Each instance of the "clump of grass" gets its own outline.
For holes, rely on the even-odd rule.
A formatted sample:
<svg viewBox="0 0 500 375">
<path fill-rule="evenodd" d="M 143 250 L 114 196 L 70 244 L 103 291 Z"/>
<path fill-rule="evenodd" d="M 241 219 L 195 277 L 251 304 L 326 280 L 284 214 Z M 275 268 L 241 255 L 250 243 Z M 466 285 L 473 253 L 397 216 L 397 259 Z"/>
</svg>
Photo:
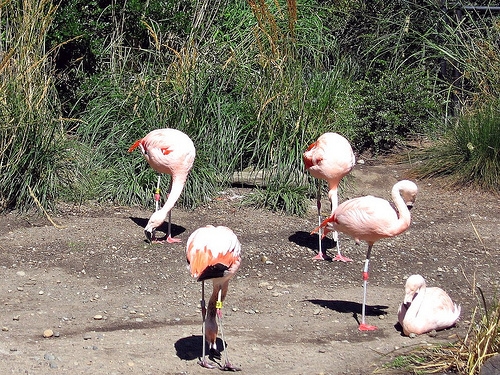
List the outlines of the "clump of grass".
<svg viewBox="0 0 500 375">
<path fill-rule="evenodd" d="M 453 186 L 469 185 L 479 187 L 488 191 L 499 191 L 500 183 L 500 102 L 497 101 L 473 113 L 464 115 L 459 118 L 456 126 L 443 136 L 443 140 L 420 153 L 416 158 L 421 158 L 422 162 L 414 171 L 419 177 L 443 177 L 445 182 Z"/>
</svg>

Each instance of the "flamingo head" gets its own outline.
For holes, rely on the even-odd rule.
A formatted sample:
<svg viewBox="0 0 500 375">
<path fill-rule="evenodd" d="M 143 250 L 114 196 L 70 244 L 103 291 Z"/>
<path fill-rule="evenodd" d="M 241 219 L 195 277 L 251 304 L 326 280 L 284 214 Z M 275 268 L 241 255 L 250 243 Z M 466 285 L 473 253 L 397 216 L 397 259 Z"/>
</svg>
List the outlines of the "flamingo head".
<svg viewBox="0 0 500 375">
<path fill-rule="evenodd" d="M 144 230 L 145 235 L 148 241 L 153 243 L 156 239 L 155 234 L 156 228 L 157 228 L 162 225 L 166 217 L 165 213 L 160 210 L 155 212 L 154 212 L 151 216 Z"/>
<path fill-rule="evenodd" d="M 405 291 L 404 304 L 408 304 L 412 302 L 416 296 L 421 290 L 422 287 L 425 287 L 425 282 L 424 278 L 420 275 L 411 275 L 407 280 L 405 286 Z"/>
<path fill-rule="evenodd" d="M 148 241 L 149 242 L 151 243 L 156 239 L 155 234 L 155 228 L 152 228 L 147 226 L 144 231 L 146 237 Z"/>
</svg>

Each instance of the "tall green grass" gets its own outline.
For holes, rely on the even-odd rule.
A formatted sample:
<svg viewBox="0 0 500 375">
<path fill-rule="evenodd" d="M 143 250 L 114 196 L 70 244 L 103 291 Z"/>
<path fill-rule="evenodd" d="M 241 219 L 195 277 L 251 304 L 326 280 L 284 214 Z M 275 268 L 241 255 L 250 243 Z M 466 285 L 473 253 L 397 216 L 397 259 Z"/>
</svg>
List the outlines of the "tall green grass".
<svg viewBox="0 0 500 375">
<path fill-rule="evenodd" d="M 422 159 L 415 171 L 419 177 L 444 177 L 446 182 L 455 186 L 467 185 L 481 188 L 490 191 L 499 191 L 500 171 L 500 102 L 497 100 L 480 108 L 475 112 L 463 115 L 459 118 L 456 125 L 444 135 L 442 140 L 438 142 L 433 146 L 417 154 L 417 159 Z"/>
<path fill-rule="evenodd" d="M 35 205 L 28 189 L 30 188 L 43 206 L 52 207 L 59 196 L 59 187 L 67 181 L 73 178 L 71 168 L 72 161 L 66 153 L 65 138 L 59 108 L 59 104 L 50 62 L 52 51 L 46 51 L 44 41 L 57 8 L 48 0 L 25 1 L 8 1 L 0 4 L 0 92 L 0 209 L 15 207 L 26 209 Z"/>
</svg>

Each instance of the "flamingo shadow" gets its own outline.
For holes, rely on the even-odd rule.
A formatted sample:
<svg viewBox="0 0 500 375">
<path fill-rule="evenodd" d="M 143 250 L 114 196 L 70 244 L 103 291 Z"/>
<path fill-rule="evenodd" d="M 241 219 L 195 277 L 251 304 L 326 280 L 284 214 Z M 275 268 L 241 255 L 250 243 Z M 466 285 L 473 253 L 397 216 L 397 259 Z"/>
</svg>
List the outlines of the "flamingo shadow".
<svg viewBox="0 0 500 375">
<path fill-rule="evenodd" d="M 327 300 L 311 299 L 307 301 L 322 307 L 341 313 L 351 313 L 358 322 L 359 324 L 358 314 L 361 316 L 362 304 L 355 302 L 350 301 L 332 300 Z M 387 311 L 383 311 L 388 308 L 388 306 L 382 305 L 366 305 L 365 315 L 370 316 L 374 316 L 387 315 Z"/>
<path fill-rule="evenodd" d="M 310 249 L 317 253 L 319 249 L 319 243 L 318 234 L 314 234 L 312 235 L 308 232 L 298 231 L 288 237 L 289 241 L 294 243 L 302 247 L 305 247 Z M 334 242 L 331 238 L 324 237 L 321 242 L 322 249 L 326 255 L 326 250 L 333 248 Z"/>
<path fill-rule="evenodd" d="M 202 357 L 203 353 L 202 354 L 203 338 L 201 335 L 192 335 L 192 336 L 179 339 L 174 345 L 176 350 L 176 354 L 180 359 L 185 360 L 192 360 L 197 359 Z M 223 349 L 222 340 L 218 337 L 216 343 L 218 348 L 222 353 Z M 208 356 L 208 344 L 206 347 L 206 353 Z"/>
<path fill-rule="evenodd" d="M 186 228 L 180 226 L 173 223 L 171 223 L 171 236 L 174 237 L 186 231 Z M 129 217 L 135 224 L 143 228 L 146 227 L 147 224 L 149 220 L 148 218 L 130 217 Z M 168 233 L 168 224 L 169 223 L 165 222 L 160 225 L 160 226 L 156 228 L 156 231 L 165 233 L 165 238 L 162 238 L 158 237 L 159 240 L 164 240 L 166 237 L 166 233 Z"/>
</svg>

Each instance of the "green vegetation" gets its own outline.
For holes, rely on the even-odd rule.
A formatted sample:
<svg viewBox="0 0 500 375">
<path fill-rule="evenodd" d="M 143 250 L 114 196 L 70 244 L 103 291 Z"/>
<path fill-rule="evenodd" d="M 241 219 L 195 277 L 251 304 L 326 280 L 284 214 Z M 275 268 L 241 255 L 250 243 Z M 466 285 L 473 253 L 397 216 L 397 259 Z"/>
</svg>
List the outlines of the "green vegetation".
<svg viewBox="0 0 500 375">
<path fill-rule="evenodd" d="M 10 0 L 0 3 L 0 209 L 26 209 L 34 205 L 28 186 L 44 208 L 54 208 L 58 199 L 84 203 L 90 200 L 128 205 L 150 205 L 157 178 L 138 152 L 130 154 L 126 151 L 133 142 L 155 128 L 172 127 L 184 131 L 193 139 L 198 155 L 179 204 L 192 208 L 210 199 L 232 182 L 233 173 L 250 167 L 263 172 L 264 186 L 248 199 L 251 203 L 300 215 L 306 210 L 305 199 L 316 194 L 316 182 L 305 174 L 300 154 L 325 131 L 337 131 L 348 138 L 356 151 L 386 152 L 410 137 L 445 135 L 446 144 L 454 144 L 453 135 L 465 136 L 466 131 L 454 132 L 456 123 L 472 133 L 452 153 L 459 154 L 458 163 L 471 159 L 470 170 L 456 181 L 488 188 L 498 186 L 498 129 L 494 117 L 499 84 L 498 16 L 465 11 L 459 21 L 451 9 L 446 15 L 435 1 L 386 1 L 258 1 L 206 0 L 128 1 L 123 4 L 113 1 L 64 0 L 56 4 L 48 0 Z M 425 175 L 441 175 L 429 162 Z M 428 161 L 439 160 L 431 152 L 443 152 L 437 148 L 424 156 Z"/>
</svg>

